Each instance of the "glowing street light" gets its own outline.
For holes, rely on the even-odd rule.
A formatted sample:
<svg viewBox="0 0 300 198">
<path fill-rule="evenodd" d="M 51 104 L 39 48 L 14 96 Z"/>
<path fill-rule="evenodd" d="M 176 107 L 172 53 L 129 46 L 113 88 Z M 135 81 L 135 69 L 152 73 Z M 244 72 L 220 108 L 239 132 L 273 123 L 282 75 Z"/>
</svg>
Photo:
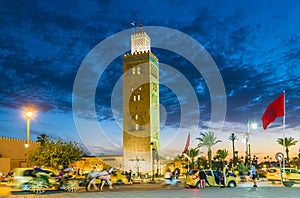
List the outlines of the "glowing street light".
<svg viewBox="0 0 300 198">
<path fill-rule="evenodd" d="M 30 120 L 33 115 L 32 111 L 28 111 L 24 114 L 26 115 L 27 124 L 26 137 L 26 141 L 27 147 L 29 147 L 30 135 Z"/>
<path fill-rule="evenodd" d="M 247 158 L 250 165 L 251 163 L 251 151 L 250 147 L 251 149 L 250 142 L 250 128 L 255 129 L 257 128 L 257 123 L 254 121 L 250 121 L 248 118 L 247 121 L 247 134 L 245 135 L 246 143 L 246 160 Z"/>
<path fill-rule="evenodd" d="M 30 135 L 30 119 L 32 118 L 33 114 L 33 112 L 29 110 L 30 111 L 26 111 L 25 114 L 27 122 L 26 131 L 26 142 L 25 146 L 27 150 L 26 151 L 26 163 L 28 167 L 28 157 L 29 151 L 28 147 L 29 149 Z"/>
<path fill-rule="evenodd" d="M 257 123 L 253 122 L 251 124 L 251 128 L 253 129 L 257 129 Z"/>
</svg>

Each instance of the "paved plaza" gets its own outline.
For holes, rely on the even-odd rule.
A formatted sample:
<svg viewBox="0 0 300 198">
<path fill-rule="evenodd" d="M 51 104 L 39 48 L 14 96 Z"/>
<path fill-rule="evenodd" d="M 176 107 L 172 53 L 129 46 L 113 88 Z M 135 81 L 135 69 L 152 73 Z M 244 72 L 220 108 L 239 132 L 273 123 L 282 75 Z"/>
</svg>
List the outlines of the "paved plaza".
<svg viewBox="0 0 300 198">
<path fill-rule="evenodd" d="M 210 198 L 216 197 L 225 198 L 229 197 L 233 198 L 237 197 L 256 198 L 271 198 L 275 197 L 294 198 L 299 197 L 300 193 L 300 184 L 296 184 L 290 188 L 284 187 L 279 184 L 272 184 L 269 182 L 259 182 L 257 188 L 253 188 L 251 182 L 247 182 L 243 183 L 240 183 L 238 187 L 234 188 L 228 188 L 208 187 L 204 189 L 187 189 L 183 187 L 183 185 L 177 187 L 169 188 L 163 188 L 159 185 L 147 184 L 127 185 L 115 186 L 115 189 L 113 190 L 104 189 L 103 192 L 85 192 L 84 188 L 81 188 L 79 192 L 75 193 L 60 192 L 54 191 L 41 195 L 32 194 L 27 192 L 10 192 L 5 190 L 5 187 L 0 188 L 0 197 L 20 197 L 24 198 L 45 197 L 53 198 L 58 197 L 73 197 L 84 197 L 91 198 L 95 197 L 116 198 L 124 197 L 129 198 L 151 198 L 155 197 L 160 198 L 189 198 L 193 197 Z"/>
</svg>

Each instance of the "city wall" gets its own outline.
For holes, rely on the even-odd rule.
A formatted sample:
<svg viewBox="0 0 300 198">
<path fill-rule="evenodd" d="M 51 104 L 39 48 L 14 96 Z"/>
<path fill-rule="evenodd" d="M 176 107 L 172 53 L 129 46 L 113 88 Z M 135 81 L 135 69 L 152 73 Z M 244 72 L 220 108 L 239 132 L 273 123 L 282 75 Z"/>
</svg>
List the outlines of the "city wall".
<svg viewBox="0 0 300 198">
<path fill-rule="evenodd" d="M 30 141 L 29 146 L 27 149 L 25 146 L 26 141 L 24 140 L 17 139 L 13 138 L 0 137 L 0 171 L 7 175 L 7 170 L 12 170 L 13 168 L 20 167 L 25 167 L 27 166 L 26 162 L 26 158 L 27 152 L 30 152 L 30 150 L 33 150 L 39 146 L 41 144 L 38 142 Z"/>
</svg>

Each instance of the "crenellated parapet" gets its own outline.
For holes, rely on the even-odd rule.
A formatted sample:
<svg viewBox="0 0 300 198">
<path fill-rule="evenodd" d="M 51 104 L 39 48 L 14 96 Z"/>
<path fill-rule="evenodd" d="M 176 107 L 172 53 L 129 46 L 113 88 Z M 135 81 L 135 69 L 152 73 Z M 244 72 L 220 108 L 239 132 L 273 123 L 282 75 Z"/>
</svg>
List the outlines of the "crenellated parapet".
<svg viewBox="0 0 300 198">
<path fill-rule="evenodd" d="M 158 60 L 156 56 L 150 51 L 137 51 L 139 52 L 128 53 L 124 54 L 123 57 L 123 61 L 124 63 L 128 62 L 137 61 L 141 61 L 146 62 L 144 61 L 149 59 L 150 56 L 151 60 L 152 58 L 154 62 L 158 62 Z"/>
<path fill-rule="evenodd" d="M 14 138 L 0 136 L 0 142 L 3 141 L 11 141 L 13 143 L 18 142 L 22 142 L 26 143 L 26 140 Z M 40 144 L 39 143 L 34 141 L 30 141 L 30 143 L 36 144 Z"/>
<path fill-rule="evenodd" d="M 40 142 L 30 141 L 29 143 L 29 147 L 27 147 L 25 146 L 26 142 L 26 140 L 25 140 L 14 138 L 0 136 L 0 153 L 1 153 L 3 158 L 10 158 L 13 160 L 18 160 L 22 159 L 24 162 L 26 152 L 29 151 L 33 150 L 39 146 L 40 146 Z"/>
</svg>

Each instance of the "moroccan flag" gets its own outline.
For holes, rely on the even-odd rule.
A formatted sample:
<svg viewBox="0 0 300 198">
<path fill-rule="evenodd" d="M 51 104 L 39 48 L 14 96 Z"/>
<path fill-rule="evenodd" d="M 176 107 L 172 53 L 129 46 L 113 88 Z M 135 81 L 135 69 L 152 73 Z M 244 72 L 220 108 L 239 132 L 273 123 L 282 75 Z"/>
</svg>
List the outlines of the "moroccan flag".
<svg viewBox="0 0 300 198">
<path fill-rule="evenodd" d="M 190 132 L 189 132 L 187 140 L 186 145 L 183 152 L 181 153 L 186 153 L 188 151 L 190 144 Z"/>
<path fill-rule="evenodd" d="M 281 117 L 284 116 L 285 112 L 284 111 L 284 91 L 281 95 L 270 104 L 269 105 L 265 111 L 262 117 L 262 119 L 263 129 L 266 130 L 268 126 L 271 122 L 274 122 L 277 117 Z"/>
</svg>

